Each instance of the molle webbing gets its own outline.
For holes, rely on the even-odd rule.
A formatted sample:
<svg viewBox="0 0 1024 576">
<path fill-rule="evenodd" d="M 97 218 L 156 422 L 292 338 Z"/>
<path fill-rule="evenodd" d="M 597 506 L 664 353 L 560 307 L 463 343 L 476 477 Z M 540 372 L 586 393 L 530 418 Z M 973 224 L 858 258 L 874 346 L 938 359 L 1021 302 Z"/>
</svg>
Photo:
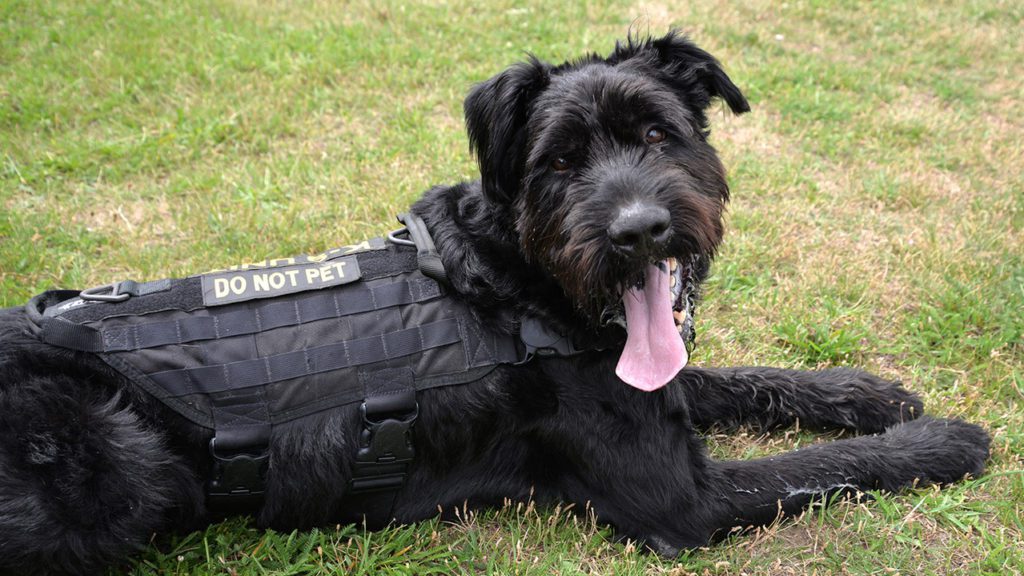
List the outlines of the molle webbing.
<svg viewBox="0 0 1024 576">
<path fill-rule="evenodd" d="M 114 352 L 134 350 L 256 333 L 271 329 L 331 318 L 335 318 L 433 299 L 441 295 L 441 290 L 437 283 L 427 279 L 414 279 L 370 289 L 361 286 L 348 291 L 342 301 L 334 291 L 322 292 L 303 300 L 271 300 L 246 309 L 227 312 L 216 315 L 194 315 L 178 319 L 123 326 L 92 331 L 95 335 L 88 341 L 89 351 Z"/>
<path fill-rule="evenodd" d="M 461 341 L 457 320 L 452 318 L 416 327 L 286 353 L 216 365 L 168 370 L 150 374 L 150 378 L 157 383 L 174 398 L 198 393 L 209 394 L 271 384 L 315 374 L 402 358 L 412 354 Z"/>
<path fill-rule="evenodd" d="M 96 354 L 136 384 L 197 424 L 211 428 L 222 428 L 217 415 L 238 398 L 258 399 L 266 410 L 249 410 L 271 425 L 366 399 L 361 382 L 375 380 L 382 369 L 406 369 L 413 391 L 466 383 L 477 379 L 498 365 L 523 359 L 516 336 L 492 331 L 478 322 L 463 303 L 445 294 L 445 288 L 419 271 L 416 250 L 373 239 L 357 250 L 338 249 L 335 256 L 310 262 L 304 257 L 276 260 L 281 266 L 264 263 L 182 279 L 114 285 L 112 292 L 129 293 L 131 297 L 115 302 L 84 300 L 74 292 L 62 291 L 39 296 L 28 306 L 46 343 Z M 244 295 L 246 300 L 209 304 L 211 294 L 203 288 L 208 279 L 256 274 L 329 265 L 343 258 L 350 260 L 348 268 L 358 275 L 342 284 L 284 294 Z"/>
</svg>

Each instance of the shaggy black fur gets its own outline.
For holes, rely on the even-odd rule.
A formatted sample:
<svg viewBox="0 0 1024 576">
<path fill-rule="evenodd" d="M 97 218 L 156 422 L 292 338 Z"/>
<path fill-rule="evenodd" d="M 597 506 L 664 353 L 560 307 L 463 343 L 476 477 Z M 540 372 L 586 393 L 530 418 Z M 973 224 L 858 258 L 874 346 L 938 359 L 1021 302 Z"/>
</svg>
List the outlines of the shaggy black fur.
<svg viewBox="0 0 1024 576">
<path fill-rule="evenodd" d="M 684 369 L 669 386 L 650 394 L 628 387 L 614 375 L 618 349 L 499 368 L 477 384 L 422 391 L 416 437 L 418 460 L 394 510 L 398 521 L 411 522 L 462 506 L 491 506 L 513 498 L 590 503 L 602 522 L 666 555 L 703 545 L 737 527 L 768 523 L 831 493 L 951 482 L 983 471 L 989 438 L 979 427 L 959 421 L 921 418 L 921 401 L 898 385 L 856 370 L 805 372 L 764 368 Z M 745 98 L 710 55 L 675 33 L 656 40 L 629 39 L 606 58 L 594 55 L 556 67 L 532 58 L 475 87 L 465 103 L 471 145 L 480 160 L 481 181 L 430 189 L 414 208 L 430 226 L 455 290 L 485 319 L 507 312 L 536 314 L 561 327 L 581 333 L 591 332 L 616 312 L 622 288 L 636 280 L 647 263 L 667 257 L 698 257 L 693 279 L 702 281 L 722 236 L 722 211 L 729 195 L 723 168 L 707 139 L 706 108 L 719 97 L 737 114 L 749 110 Z M 46 346 L 30 334 L 22 310 L 0 311 L 0 570 L 16 573 L 91 573 L 145 545 L 152 533 L 200 526 L 210 520 L 202 499 L 210 431 L 192 426 L 126 382 L 94 357 Z M 327 524 L 335 518 L 349 472 L 358 420 L 356 413 L 340 411 L 274 429 L 267 500 L 256 516 L 261 525 L 287 529 Z M 697 430 L 711 426 L 780 426 L 795 423 L 875 434 L 817 445 L 779 456 L 749 461 L 710 460 Z M 609 232 L 627 205 L 653 213 L 637 242 L 611 241 Z"/>
</svg>

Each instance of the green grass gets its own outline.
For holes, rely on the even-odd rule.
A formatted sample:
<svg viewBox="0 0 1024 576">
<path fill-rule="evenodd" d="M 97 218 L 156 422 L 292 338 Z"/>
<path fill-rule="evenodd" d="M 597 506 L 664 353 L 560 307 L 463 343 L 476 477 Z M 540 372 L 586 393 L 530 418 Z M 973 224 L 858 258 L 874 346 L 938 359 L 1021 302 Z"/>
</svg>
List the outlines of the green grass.
<svg viewBox="0 0 1024 576">
<path fill-rule="evenodd" d="M 698 365 L 767 364 L 797 367 L 857 365 L 901 381 L 924 397 L 930 413 L 979 421 L 995 436 L 989 475 L 948 488 L 879 496 L 870 504 L 843 503 L 667 562 L 613 540 L 584 513 L 516 508 L 465 515 L 454 525 L 433 521 L 373 534 L 346 526 L 288 534 L 260 531 L 241 519 L 152 544 L 126 574 L 329 574 L 482 573 L 505 574 L 1024 574 L 1024 179 L 1024 9 L 1018 3 L 981 0 L 969 2 L 593 2 L 565 7 L 547 2 L 427 3 L 223 0 L 211 2 L 0 0 L 0 306 L 14 306 L 47 287 L 89 287 L 122 278 L 155 279 L 265 257 L 317 251 L 383 233 L 397 214 L 429 186 L 473 177 L 475 169 L 461 125 L 461 99 L 469 87 L 529 52 L 558 62 L 590 50 L 605 52 L 632 26 L 657 33 L 679 25 L 719 58 L 750 99 L 755 112 L 739 118 L 713 112 L 713 139 L 731 173 L 730 231 L 698 317 Z M 829 438 L 790 430 L 710 436 L 712 451 L 719 457 L 753 457 Z"/>
</svg>

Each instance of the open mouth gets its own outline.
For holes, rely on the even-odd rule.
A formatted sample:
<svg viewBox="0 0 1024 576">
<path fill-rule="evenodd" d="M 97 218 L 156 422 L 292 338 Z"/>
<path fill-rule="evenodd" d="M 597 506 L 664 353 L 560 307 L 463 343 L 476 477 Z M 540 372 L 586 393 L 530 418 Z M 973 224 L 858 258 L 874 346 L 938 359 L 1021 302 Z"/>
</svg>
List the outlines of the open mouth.
<svg viewBox="0 0 1024 576">
<path fill-rule="evenodd" d="M 623 325 L 627 333 L 627 340 L 616 368 L 616 373 L 624 382 L 641 390 L 652 391 L 661 388 L 673 379 L 689 360 L 686 342 L 692 333 L 692 262 L 684 263 L 675 258 L 669 258 L 646 266 L 642 276 L 635 284 L 622 292 L 622 308 L 606 316 L 607 321 Z"/>
</svg>

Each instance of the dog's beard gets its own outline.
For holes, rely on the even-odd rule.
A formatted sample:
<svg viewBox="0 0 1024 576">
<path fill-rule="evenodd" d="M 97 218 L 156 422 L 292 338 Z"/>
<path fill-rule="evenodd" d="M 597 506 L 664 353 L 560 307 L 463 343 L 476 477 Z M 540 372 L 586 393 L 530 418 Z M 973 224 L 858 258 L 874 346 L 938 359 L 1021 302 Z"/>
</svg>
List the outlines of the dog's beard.
<svg viewBox="0 0 1024 576">
<path fill-rule="evenodd" d="M 614 322 L 626 330 L 626 341 L 615 372 L 627 384 L 645 391 L 657 390 L 669 383 L 688 362 L 687 343 L 692 335 L 691 294 L 683 294 L 684 286 L 692 288 L 694 262 L 712 256 L 721 237 L 722 200 L 696 191 L 693 182 L 685 180 L 651 184 L 661 192 L 651 197 L 673 214 L 670 244 L 637 256 L 620 253 L 611 243 L 606 228 L 592 223 L 607 221 L 619 197 L 604 198 L 599 192 L 604 188 L 583 178 L 581 184 L 565 189 L 554 187 L 549 189 L 530 180 L 520 200 L 517 227 L 528 260 L 539 264 L 553 275 L 583 319 L 595 330 Z M 671 255 L 684 255 L 679 261 Z"/>
</svg>

